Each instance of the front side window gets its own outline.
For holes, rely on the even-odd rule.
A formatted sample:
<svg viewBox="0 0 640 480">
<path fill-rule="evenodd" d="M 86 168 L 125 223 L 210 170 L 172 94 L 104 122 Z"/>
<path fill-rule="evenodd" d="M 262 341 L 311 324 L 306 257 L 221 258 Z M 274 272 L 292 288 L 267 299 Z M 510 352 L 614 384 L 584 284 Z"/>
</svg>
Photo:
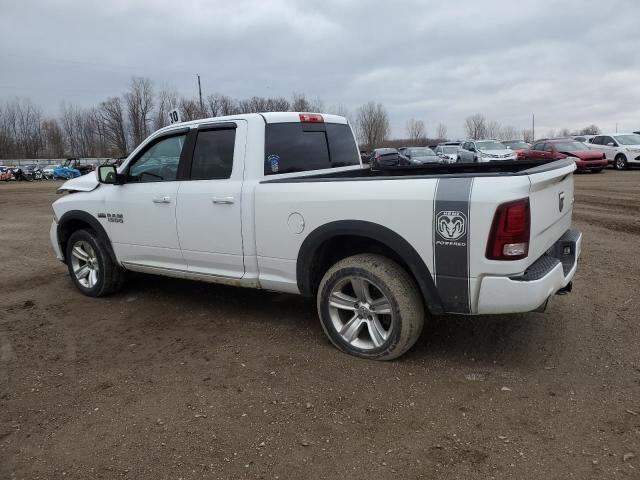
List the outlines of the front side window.
<svg viewBox="0 0 640 480">
<path fill-rule="evenodd" d="M 226 179 L 230 177 L 232 173 L 235 138 L 236 129 L 232 128 L 226 129 L 203 130 L 198 132 L 192 160 L 191 179 L 196 180 Z"/>
<path fill-rule="evenodd" d="M 612 137 L 606 136 L 602 138 L 602 144 L 606 146 L 611 146 L 611 145 L 608 144 L 613 144 L 612 146 L 617 146 L 615 141 L 614 141 Z"/>
<path fill-rule="evenodd" d="M 172 181 L 176 180 L 181 153 L 185 142 L 186 134 L 183 134 L 162 139 L 156 142 L 134 161 L 133 165 L 129 168 L 127 182 L 137 182 L 142 183 L 149 182 Z"/>
</svg>

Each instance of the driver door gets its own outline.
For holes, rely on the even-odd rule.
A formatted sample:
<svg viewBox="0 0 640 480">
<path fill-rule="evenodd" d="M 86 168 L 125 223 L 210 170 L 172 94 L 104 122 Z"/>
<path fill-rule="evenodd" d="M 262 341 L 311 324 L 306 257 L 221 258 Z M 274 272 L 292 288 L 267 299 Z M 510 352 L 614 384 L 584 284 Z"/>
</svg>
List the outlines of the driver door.
<svg viewBox="0 0 640 480">
<path fill-rule="evenodd" d="M 126 182 L 121 185 L 102 185 L 108 188 L 105 197 L 105 210 L 101 215 L 116 254 L 120 261 L 134 270 L 140 266 L 168 269 L 187 270 L 179 245 L 176 221 L 176 201 L 179 183 L 178 172 L 189 129 L 183 129 L 151 140 L 127 166 L 124 172 Z"/>
</svg>

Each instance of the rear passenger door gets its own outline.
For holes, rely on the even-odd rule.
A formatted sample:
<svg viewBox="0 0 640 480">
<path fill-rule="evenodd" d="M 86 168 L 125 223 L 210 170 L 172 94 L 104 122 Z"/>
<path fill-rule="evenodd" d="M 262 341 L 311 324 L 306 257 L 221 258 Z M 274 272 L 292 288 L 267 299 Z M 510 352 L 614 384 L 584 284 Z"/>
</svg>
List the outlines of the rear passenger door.
<svg viewBox="0 0 640 480">
<path fill-rule="evenodd" d="M 178 189 L 176 216 L 180 246 L 188 271 L 225 278 L 241 278 L 244 274 L 244 264 L 241 228 L 241 196 L 243 180 L 247 126 L 246 121 L 239 120 L 230 122 L 202 125 L 192 134 L 196 138 L 189 144 L 192 151 L 185 176 Z"/>
</svg>

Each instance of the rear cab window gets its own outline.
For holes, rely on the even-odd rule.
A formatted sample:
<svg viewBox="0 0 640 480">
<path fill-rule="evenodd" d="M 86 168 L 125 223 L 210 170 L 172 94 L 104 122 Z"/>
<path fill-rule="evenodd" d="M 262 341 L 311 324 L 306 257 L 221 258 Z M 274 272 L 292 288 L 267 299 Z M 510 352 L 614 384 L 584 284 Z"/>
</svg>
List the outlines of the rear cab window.
<svg viewBox="0 0 640 480">
<path fill-rule="evenodd" d="M 270 123 L 265 126 L 265 151 L 264 174 L 269 175 L 317 170 L 360 165 L 359 151 L 349 125 L 336 123 L 314 123 L 291 122 L 287 123 Z"/>
</svg>

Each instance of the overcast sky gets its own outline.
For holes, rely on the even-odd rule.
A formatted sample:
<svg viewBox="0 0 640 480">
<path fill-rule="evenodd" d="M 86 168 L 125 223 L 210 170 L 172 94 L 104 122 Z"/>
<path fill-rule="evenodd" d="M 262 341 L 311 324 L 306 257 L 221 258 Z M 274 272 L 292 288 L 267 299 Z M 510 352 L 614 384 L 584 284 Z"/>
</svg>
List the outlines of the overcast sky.
<svg viewBox="0 0 640 480">
<path fill-rule="evenodd" d="M 450 138 L 463 136 L 464 118 L 478 112 L 507 126 L 530 127 L 532 112 L 536 115 L 536 130 L 543 134 L 553 128 L 579 128 L 595 122 L 604 130 L 640 130 L 640 0 L 574 1 L 519 0 L 419 1 L 316 0 L 312 1 L 261 0 L 109 0 L 105 1 L 75 0 L 0 0 L 0 100 L 28 96 L 48 114 L 57 115 L 62 99 L 80 106 L 91 106 L 111 95 L 123 94 L 132 75 L 151 77 L 156 86 L 171 86 L 184 95 L 197 95 L 196 72 L 202 75 L 203 95 L 216 92 L 240 98 L 256 95 L 290 97 L 293 91 L 320 98 L 328 105 L 343 105 L 353 112 L 368 99 L 383 102 L 390 114 L 394 136 L 405 136 L 405 122 L 412 117 L 425 121 L 428 133 L 434 133 L 438 121 L 448 126 Z"/>
</svg>

